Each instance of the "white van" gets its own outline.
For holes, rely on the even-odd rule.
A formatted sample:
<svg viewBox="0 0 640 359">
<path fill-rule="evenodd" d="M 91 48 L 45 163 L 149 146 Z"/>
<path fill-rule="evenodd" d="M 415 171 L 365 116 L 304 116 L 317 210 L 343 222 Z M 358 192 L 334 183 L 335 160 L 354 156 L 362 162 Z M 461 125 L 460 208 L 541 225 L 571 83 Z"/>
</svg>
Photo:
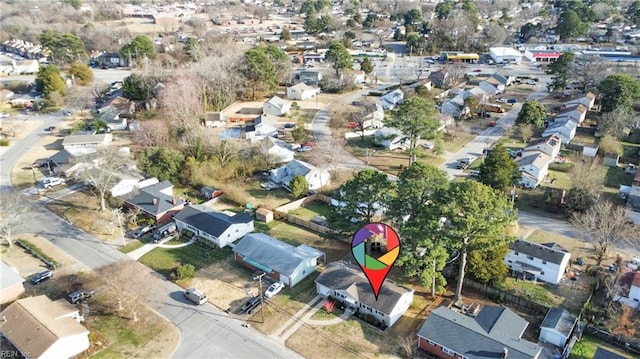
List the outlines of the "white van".
<svg viewBox="0 0 640 359">
<path fill-rule="evenodd" d="M 205 293 L 195 288 L 190 288 L 186 290 L 184 294 L 186 298 L 193 302 L 194 304 L 201 305 L 207 302 L 208 299 Z"/>
</svg>

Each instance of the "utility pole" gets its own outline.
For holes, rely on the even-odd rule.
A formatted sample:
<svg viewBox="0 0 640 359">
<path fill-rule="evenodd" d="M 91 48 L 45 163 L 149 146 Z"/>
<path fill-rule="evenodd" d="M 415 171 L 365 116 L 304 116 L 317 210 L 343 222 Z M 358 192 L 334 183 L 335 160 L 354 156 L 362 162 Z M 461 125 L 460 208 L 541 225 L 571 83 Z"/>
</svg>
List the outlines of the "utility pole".
<svg viewBox="0 0 640 359">
<path fill-rule="evenodd" d="M 122 243 L 123 247 L 126 245 L 125 240 L 124 232 L 123 230 L 121 221 L 120 216 L 120 211 L 117 207 L 115 210 L 119 229 L 120 228 Z"/>
<path fill-rule="evenodd" d="M 41 195 L 40 190 L 38 186 L 38 182 L 36 176 L 35 170 L 33 166 L 31 167 L 32 171 L 34 180 L 34 182 L 37 192 L 38 196 L 40 196 Z"/>
<path fill-rule="evenodd" d="M 266 275 L 266 271 L 265 273 L 263 273 L 258 276 L 257 277 L 259 281 L 259 287 L 260 305 L 261 319 L 261 323 L 264 323 L 264 304 L 263 306 L 264 299 L 263 301 L 264 297 L 262 287 L 262 277 Z"/>
</svg>

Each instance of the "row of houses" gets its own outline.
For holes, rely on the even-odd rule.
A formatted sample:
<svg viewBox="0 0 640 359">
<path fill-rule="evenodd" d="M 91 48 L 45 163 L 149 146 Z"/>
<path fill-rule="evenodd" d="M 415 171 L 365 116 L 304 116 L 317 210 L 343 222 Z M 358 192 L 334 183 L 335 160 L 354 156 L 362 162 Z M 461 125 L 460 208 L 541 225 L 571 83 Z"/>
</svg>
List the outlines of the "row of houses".
<svg viewBox="0 0 640 359">
<path fill-rule="evenodd" d="M 50 56 L 51 52 L 40 45 L 34 44 L 30 42 L 18 39 L 12 39 L 2 42 L 2 51 L 20 56 L 27 59 L 32 59 L 40 61 L 44 61 Z"/>
<path fill-rule="evenodd" d="M 495 96 L 505 91 L 505 87 L 510 85 L 516 78 L 496 72 L 486 79 L 479 82 L 478 85 L 470 89 L 461 91 L 454 97 L 442 103 L 439 109 L 441 113 L 450 116 L 454 118 L 458 118 L 469 113 L 469 109 L 465 104 L 465 100 L 470 97 L 476 97 L 479 103 L 484 104 Z M 445 70 L 440 70 L 432 75 L 435 86 L 447 86 L 451 84 L 450 74 Z"/>
<path fill-rule="evenodd" d="M 560 138 L 563 144 L 568 144 L 575 136 L 578 127 L 583 123 L 586 118 L 587 112 L 593 108 L 595 103 L 596 95 L 590 92 L 580 97 L 569 101 L 562 104 L 559 112 L 557 112 L 541 136 L 549 136 L 552 134 L 557 134 Z"/>
</svg>

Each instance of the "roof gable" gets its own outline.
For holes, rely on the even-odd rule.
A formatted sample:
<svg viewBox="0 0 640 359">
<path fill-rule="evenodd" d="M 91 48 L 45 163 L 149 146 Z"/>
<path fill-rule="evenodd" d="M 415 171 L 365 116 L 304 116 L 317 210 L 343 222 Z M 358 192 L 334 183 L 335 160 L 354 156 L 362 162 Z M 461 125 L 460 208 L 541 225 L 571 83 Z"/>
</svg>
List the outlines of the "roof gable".
<svg viewBox="0 0 640 359">
<path fill-rule="evenodd" d="M 565 251 L 555 248 L 551 248 L 547 246 L 523 240 L 517 240 L 509 244 L 509 248 L 515 252 L 517 252 L 537 258 L 548 262 L 557 264 L 561 264 L 563 260 L 569 253 Z"/>
<path fill-rule="evenodd" d="M 554 329 L 566 337 L 568 337 L 573 329 L 577 321 L 577 317 L 569 312 L 563 309 L 559 308 L 550 308 L 545 317 L 541 325 L 541 328 L 545 328 Z"/>
<path fill-rule="evenodd" d="M 275 96 L 273 97 L 267 101 L 267 103 L 272 105 L 277 108 L 280 109 L 284 108 L 287 104 L 287 102 L 277 96 Z"/>
<path fill-rule="evenodd" d="M 173 195 L 173 185 L 168 181 L 163 181 L 158 183 L 145 187 L 139 189 L 138 193 L 131 196 L 125 200 L 125 202 L 140 208 L 146 212 L 154 215 L 161 214 L 185 203 L 182 199 L 176 198 Z"/>
<path fill-rule="evenodd" d="M 208 207 L 201 205 L 192 205 L 187 206 L 176 215 L 175 219 L 186 223 L 215 237 L 219 237 L 226 232 L 229 227 L 234 224 L 244 224 L 249 223 L 254 220 L 245 212 L 238 213 L 233 216 L 230 216 L 224 213 L 216 211 Z"/>
</svg>

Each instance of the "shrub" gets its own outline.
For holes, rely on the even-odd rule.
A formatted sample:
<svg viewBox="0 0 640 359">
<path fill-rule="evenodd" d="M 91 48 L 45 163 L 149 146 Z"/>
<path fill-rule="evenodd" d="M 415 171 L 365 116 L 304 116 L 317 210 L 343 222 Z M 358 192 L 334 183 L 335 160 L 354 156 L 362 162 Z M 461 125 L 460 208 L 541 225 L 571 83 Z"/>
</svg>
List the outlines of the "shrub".
<svg viewBox="0 0 640 359">
<path fill-rule="evenodd" d="M 5 146 L 9 146 L 10 142 L 8 139 L 0 139 L 0 146 L 7 147 Z"/>
<path fill-rule="evenodd" d="M 183 280 L 192 278 L 195 272 L 195 267 L 191 264 L 186 264 L 182 265 L 182 263 L 176 270 L 176 278 L 179 280 Z"/>
<path fill-rule="evenodd" d="M 38 258 L 46 264 L 49 268 L 53 269 L 57 268 L 60 264 L 53 259 L 42 251 L 39 247 L 32 243 L 28 241 L 19 239 L 14 242 L 34 256 Z"/>
<path fill-rule="evenodd" d="M 294 197 L 299 198 L 307 194 L 309 190 L 309 185 L 305 177 L 304 176 L 296 175 L 291 181 L 291 191 Z"/>
</svg>

